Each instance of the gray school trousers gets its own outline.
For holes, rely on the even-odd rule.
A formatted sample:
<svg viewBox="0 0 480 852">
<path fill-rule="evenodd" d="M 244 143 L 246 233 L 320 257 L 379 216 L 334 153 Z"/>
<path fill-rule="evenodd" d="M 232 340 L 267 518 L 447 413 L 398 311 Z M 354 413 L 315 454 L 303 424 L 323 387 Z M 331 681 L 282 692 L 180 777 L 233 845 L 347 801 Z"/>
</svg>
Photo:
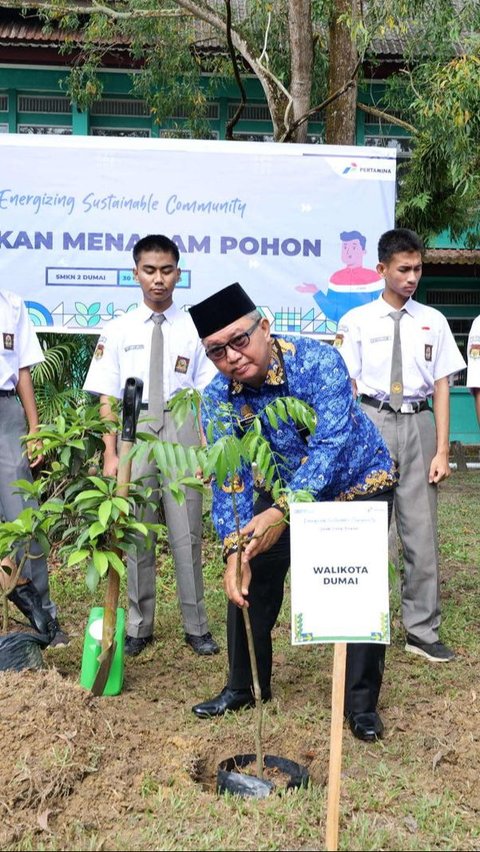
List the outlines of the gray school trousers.
<svg viewBox="0 0 480 852">
<path fill-rule="evenodd" d="M 21 439 L 28 431 L 23 408 L 16 396 L 0 397 L 0 513 L 6 521 L 14 521 L 25 507 L 37 508 L 36 501 L 29 499 L 25 501 L 12 484 L 15 480 L 22 479 L 32 482 L 32 475 Z M 56 615 L 56 606 L 51 600 L 49 594 L 48 571 L 46 559 L 41 548 L 36 541 L 31 543 L 30 553 L 37 558 L 27 560 L 22 570 L 22 576 L 32 581 L 41 598 L 43 607 L 54 619 Z M 16 559 L 21 558 L 21 552 Z"/>
<path fill-rule="evenodd" d="M 402 618 L 406 632 L 421 642 L 430 643 L 437 641 L 441 619 L 440 606 L 437 507 L 437 486 L 428 482 L 428 475 L 431 462 L 436 452 L 436 433 L 432 411 L 426 410 L 411 414 L 396 414 L 386 409 L 377 410 L 371 406 L 362 404 L 363 409 L 380 431 L 392 456 L 399 468 L 399 483 L 395 490 L 394 503 L 398 534 L 402 544 L 404 567 L 402 590 Z"/>
<path fill-rule="evenodd" d="M 131 478 L 132 482 L 145 475 L 144 484 L 157 490 L 152 499 L 162 505 L 171 550 L 175 565 L 177 594 L 181 610 L 185 632 L 197 636 L 205 634 L 208 630 L 207 618 L 205 605 L 201 550 L 202 542 L 202 494 L 190 488 L 186 489 L 186 500 L 180 507 L 168 490 L 161 494 L 158 490 L 157 466 L 154 460 L 148 461 L 146 456 L 141 460 L 133 463 Z M 127 572 L 129 605 L 127 634 L 134 637 L 152 636 L 155 616 L 156 566 L 155 547 L 147 548 L 140 540 L 136 555 L 127 557 Z M 160 440 L 176 442 L 186 446 L 198 445 L 199 440 L 193 417 L 187 420 L 180 429 L 176 428 L 173 417 L 169 412 L 165 412 L 164 426 L 159 435 Z M 157 522 L 158 511 L 148 510 L 137 516 L 147 522 Z M 148 424 L 139 422 L 139 431 L 148 431 Z"/>
</svg>

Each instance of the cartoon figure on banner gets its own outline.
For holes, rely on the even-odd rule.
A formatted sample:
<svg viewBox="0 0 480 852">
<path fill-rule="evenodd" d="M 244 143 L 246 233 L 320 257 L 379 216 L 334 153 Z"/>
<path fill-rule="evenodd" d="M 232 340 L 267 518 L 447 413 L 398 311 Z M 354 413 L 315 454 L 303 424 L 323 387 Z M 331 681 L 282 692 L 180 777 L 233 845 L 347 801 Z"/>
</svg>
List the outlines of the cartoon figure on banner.
<svg viewBox="0 0 480 852">
<path fill-rule="evenodd" d="M 383 290 L 383 280 L 376 270 L 364 267 L 363 262 L 366 251 L 366 237 L 357 230 L 340 232 L 341 248 L 341 259 L 345 263 L 345 267 L 336 271 L 331 275 L 327 292 L 322 292 L 314 283 L 302 283 L 295 288 L 298 292 L 312 294 L 316 303 L 327 318 L 337 323 L 344 312 L 353 308 L 367 303 L 377 298 Z"/>
</svg>

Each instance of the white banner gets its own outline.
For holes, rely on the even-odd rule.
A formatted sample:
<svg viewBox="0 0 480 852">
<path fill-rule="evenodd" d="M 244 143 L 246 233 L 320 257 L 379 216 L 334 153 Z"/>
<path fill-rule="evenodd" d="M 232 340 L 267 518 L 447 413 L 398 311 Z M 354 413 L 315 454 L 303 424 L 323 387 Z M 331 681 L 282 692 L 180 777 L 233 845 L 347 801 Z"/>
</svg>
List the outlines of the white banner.
<svg viewBox="0 0 480 852">
<path fill-rule="evenodd" d="M 23 296 L 37 330 L 56 327 L 66 331 L 98 331 L 113 318 L 137 305 L 140 292 L 132 277 L 132 247 L 139 238 L 151 233 L 165 233 L 179 245 L 182 274 L 175 298 L 180 307 L 189 305 L 238 280 L 273 323 L 274 331 L 326 335 L 334 334 L 339 317 L 350 308 L 376 297 L 383 285 L 375 270 L 377 239 L 383 231 L 394 226 L 396 150 L 379 148 L 178 140 L 0 135 L 0 285 Z"/>
<path fill-rule="evenodd" d="M 338 642 L 390 643 L 388 560 L 388 511 L 386 502 L 370 501 L 337 502 L 291 503 L 290 508 L 291 542 L 291 595 L 292 641 L 293 645 Z"/>
</svg>

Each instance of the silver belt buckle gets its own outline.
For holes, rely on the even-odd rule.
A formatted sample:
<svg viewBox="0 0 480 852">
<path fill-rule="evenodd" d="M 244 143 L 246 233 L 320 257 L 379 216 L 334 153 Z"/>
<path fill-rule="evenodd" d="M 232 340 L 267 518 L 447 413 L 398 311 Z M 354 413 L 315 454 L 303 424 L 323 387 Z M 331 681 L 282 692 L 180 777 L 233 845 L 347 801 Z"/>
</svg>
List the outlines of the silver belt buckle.
<svg viewBox="0 0 480 852">
<path fill-rule="evenodd" d="M 400 408 L 400 413 L 405 414 L 411 414 L 415 413 L 417 409 L 413 403 L 402 403 L 401 407 Z"/>
</svg>

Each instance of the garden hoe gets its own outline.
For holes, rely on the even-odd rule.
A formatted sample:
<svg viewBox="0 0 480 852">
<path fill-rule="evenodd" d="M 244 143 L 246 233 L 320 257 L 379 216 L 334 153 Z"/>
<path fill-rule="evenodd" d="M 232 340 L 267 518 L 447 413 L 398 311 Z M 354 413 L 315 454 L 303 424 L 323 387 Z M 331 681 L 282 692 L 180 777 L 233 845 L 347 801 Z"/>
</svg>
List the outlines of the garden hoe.
<svg viewBox="0 0 480 852">
<path fill-rule="evenodd" d="M 121 690 L 123 681 L 124 648 L 125 634 L 125 615 L 123 609 L 117 609 L 119 594 L 120 577 L 117 571 L 110 565 L 107 574 L 107 585 L 104 608 L 97 607 L 92 609 L 87 626 L 82 663 L 81 684 L 90 689 L 94 696 L 118 694 Z M 131 473 L 131 460 L 129 453 L 135 441 L 138 416 L 142 399 L 143 383 L 139 378 L 130 378 L 126 381 L 123 400 L 123 417 L 116 490 L 117 496 L 127 497 Z M 123 553 L 118 550 L 118 554 L 122 559 Z"/>
</svg>

